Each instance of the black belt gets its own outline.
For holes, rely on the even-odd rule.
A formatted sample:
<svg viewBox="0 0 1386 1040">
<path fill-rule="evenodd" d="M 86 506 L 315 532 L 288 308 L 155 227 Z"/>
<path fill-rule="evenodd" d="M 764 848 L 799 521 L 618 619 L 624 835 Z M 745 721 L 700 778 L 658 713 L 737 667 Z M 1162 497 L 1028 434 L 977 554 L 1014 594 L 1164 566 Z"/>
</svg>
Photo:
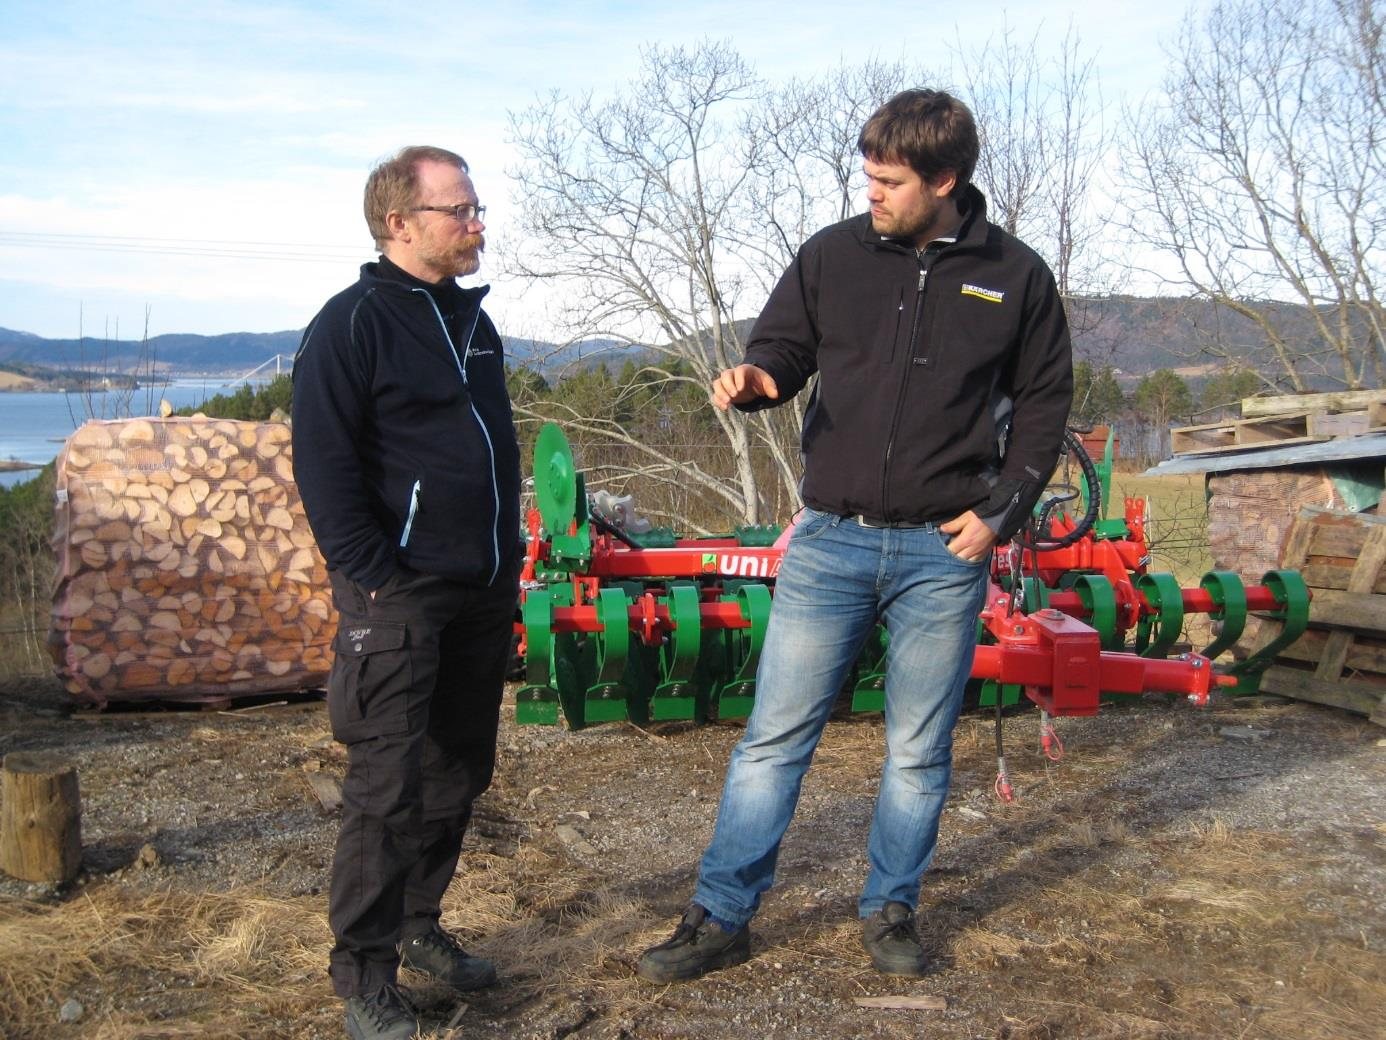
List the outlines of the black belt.
<svg viewBox="0 0 1386 1040">
<path fill-rule="evenodd" d="M 936 522 L 931 521 L 923 522 L 901 521 L 880 521 L 861 514 L 844 515 L 842 519 L 859 525 L 868 528 L 895 529 L 918 529 L 935 526 Z"/>
</svg>

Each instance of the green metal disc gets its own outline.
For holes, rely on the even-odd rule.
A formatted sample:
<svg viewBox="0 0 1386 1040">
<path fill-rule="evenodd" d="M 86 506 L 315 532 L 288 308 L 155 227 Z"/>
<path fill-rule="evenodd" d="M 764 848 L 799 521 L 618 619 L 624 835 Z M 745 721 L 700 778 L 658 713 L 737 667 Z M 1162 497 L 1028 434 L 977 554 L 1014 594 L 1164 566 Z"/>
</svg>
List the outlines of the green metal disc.
<svg viewBox="0 0 1386 1040">
<path fill-rule="evenodd" d="M 1122 646 L 1122 633 L 1118 630 L 1117 619 L 1118 615 L 1115 591 L 1110 581 L 1104 576 L 1096 574 L 1078 574 L 1073 587 L 1087 611 L 1087 623 L 1098 632 L 1101 647 L 1105 650 L 1120 650 Z"/>
<path fill-rule="evenodd" d="M 1245 627 L 1248 614 L 1248 604 L 1244 584 L 1238 574 L 1230 571 L 1210 571 L 1204 575 L 1200 583 L 1202 589 L 1209 593 L 1216 609 L 1210 613 L 1210 620 L 1222 622 L 1222 628 L 1218 637 L 1207 647 L 1201 651 L 1203 656 L 1214 659 L 1239 639 Z"/>
<path fill-rule="evenodd" d="M 534 460 L 535 495 L 543 524 L 550 534 L 567 534 L 576 516 L 577 498 L 577 476 L 570 448 L 560 426 L 548 422 L 542 428 L 536 441 Z"/>
<path fill-rule="evenodd" d="M 1232 665 L 1227 671 L 1238 678 L 1238 685 L 1230 691 L 1235 695 L 1257 694 L 1264 673 L 1279 652 L 1299 638 L 1307 627 L 1310 608 L 1310 594 L 1303 576 L 1295 570 L 1272 570 L 1263 575 L 1262 584 L 1271 589 L 1278 607 L 1269 616 L 1282 622 L 1281 632 L 1245 659 Z"/>
<path fill-rule="evenodd" d="M 1150 572 L 1139 577 L 1136 582 L 1136 590 L 1144 596 L 1154 613 L 1143 617 L 1138 623 L 1135 642 L 1137 653 L 1142 657 L 1162 659 L 1178 639 L 1184 622 L 1184 612 L 1181 587 L 1173 575 L 1162 572 Z"/>
</svg>

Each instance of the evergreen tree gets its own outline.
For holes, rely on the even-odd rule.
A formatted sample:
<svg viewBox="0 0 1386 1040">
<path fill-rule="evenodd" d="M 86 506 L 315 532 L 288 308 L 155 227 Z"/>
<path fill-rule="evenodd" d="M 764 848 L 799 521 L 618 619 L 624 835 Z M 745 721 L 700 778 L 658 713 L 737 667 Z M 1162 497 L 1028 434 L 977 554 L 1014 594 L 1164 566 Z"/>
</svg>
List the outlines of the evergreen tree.
<svg viewBox="0 0 1386 1040">
<path fill-rule="evenodd" d="M 1073 405 L 1069 421 L 1071 425 L 1085 427 L 1112 423 L 1125 411 L 1127 404 L 1124 393 L 1116 379 L 1114 369 L 1109 365 L 1096 370 L 1089 361 L 1080 361 L 1074 365 L 1074 388 Z"/>
<path fill-rule="evenodd" d="M 1174 418 L 1189 418 L 1195 409 L 1194 399 L 1186 381 L 1170 369 L 1160 369 L 1142 378 L 1136 387 L 1133 397 L 1134 406 L 1140 417 L 1158 426 L 1166 425 Z"/>
</svg>

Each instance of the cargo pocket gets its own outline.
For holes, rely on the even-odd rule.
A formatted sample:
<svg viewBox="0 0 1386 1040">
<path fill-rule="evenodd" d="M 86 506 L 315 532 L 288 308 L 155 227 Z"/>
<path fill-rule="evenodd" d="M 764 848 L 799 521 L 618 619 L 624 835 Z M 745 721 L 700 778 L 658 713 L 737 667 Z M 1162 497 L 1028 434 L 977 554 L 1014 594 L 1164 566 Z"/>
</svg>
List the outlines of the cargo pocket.
<svg viewBox="0 0 1386 1040">
<path fill-rule="evenodd" d="M 396 734 L 407 730 L 409 698 L 412 681 L 412 664 L 407 645 L 406 623 L 342 616 L 334 643 L 335 656 L 328 684 L 328 710 L 333 736 L 337 741 L 348 744 L 379 735 Z"/>
</svg>

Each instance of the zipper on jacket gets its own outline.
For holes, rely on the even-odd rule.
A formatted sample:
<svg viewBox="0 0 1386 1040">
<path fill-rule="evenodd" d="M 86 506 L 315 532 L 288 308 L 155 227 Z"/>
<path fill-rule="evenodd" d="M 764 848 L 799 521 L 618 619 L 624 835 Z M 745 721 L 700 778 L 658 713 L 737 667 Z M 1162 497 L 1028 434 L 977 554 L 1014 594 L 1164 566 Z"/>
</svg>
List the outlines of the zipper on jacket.
<svg viewBox="0 0 1386 1040">
<path fill-rule="evenodd" d="M 407 547 L 411 532 L 418 508 L 419 496 L 421 488 L 421 479 L 416 479 L 412 488 L 408 513 L 399 544 L 400 548 Z"/>
<path fill-rule="evenodd" d="M 886 368 L 893 367 L 896 357 L 900 350 L 900 330 L 905 321 L 904 317 L 905 305 L 903 286 L 900 288 L 894 332 L 886 359 Z"/>
<path fill-rule="evenodd" d="M 909 337 L 907 342 L 909 363 L 900 382 L 883 460 L 881 484 L 882 488 L 882 510 L 881 521 L 890 521 L 889 484 L 888 477 L 894 442 L 906 394 L 906 384 L 912 369 L 916 338 L 919 330 L 928 271 L 939 250 L 926 249 L 925 253 L 918 255 L 919 269 L 915 301 Z"/>
<path fill-rule="evenodd" d="M 453 356 L 464 386 L 468 386 L 469 382 L 462 356 L 458 354 L 452 338 L 441 313 L 432 295 L 422 288 L 414 288 L 410 291 L 422 294 L 428 301 L 442 330 L 447 344 Z M 480 315 L 480 303 L 478 303 L 477 311 L 465 346 L 465 352 L 469 353 L 471 339 Z"/>
<path fill-rule="evenodd" d="M 493 520 L 492 531 L 493 553 L 495 561 L 488 585 L 494 581 L 499 572 L 501 561 L 499 534 L 500 504 L 494 445 L 484 421 L 468 393 L 468 405 L 482 432 L 488 448 L 493 496 Z M 421 293 L 429 301 L 457 365 L 464 387 L 470 388 L 464 362 L 470 356 L 470 347 L 481 313 L 481 306 L 479 301 L 468 332 L 463 354 L 459 355 L 441 312 L 431 294 L 421 288 L 415 288 L 410 291 Z"/>
</svg>

